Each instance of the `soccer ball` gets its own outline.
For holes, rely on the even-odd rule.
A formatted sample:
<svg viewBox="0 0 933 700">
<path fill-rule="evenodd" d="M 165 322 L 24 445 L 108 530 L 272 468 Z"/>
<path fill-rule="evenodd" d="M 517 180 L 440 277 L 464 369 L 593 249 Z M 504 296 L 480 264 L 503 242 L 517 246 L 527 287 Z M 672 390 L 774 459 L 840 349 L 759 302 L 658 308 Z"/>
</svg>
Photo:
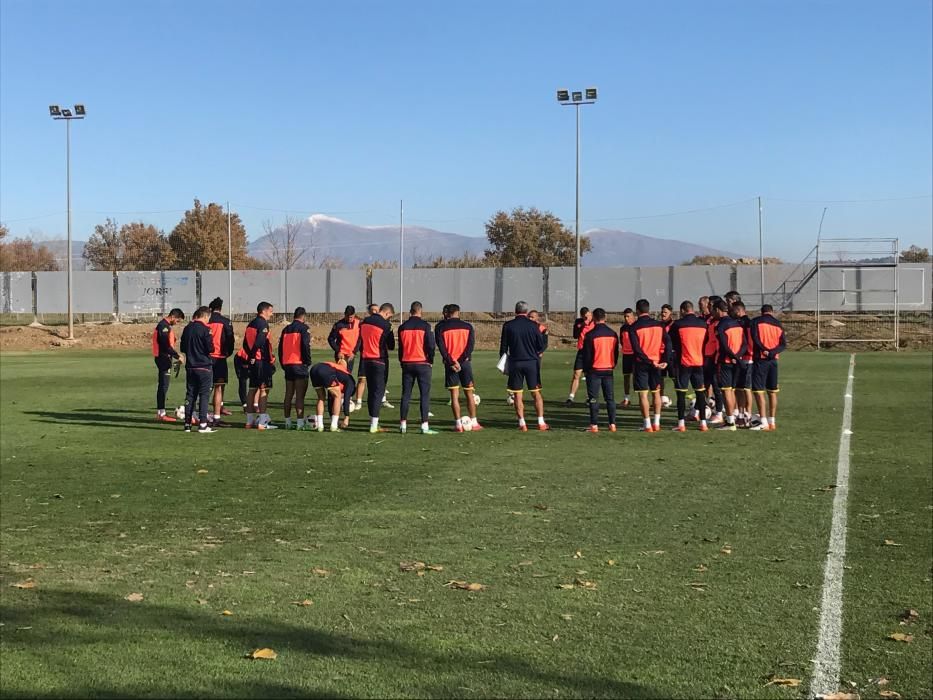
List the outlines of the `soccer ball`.
<svg viewBox="0 0 933 700">
<path fill-rule="evenodd" d="M 185 416 L 185 406 L 180 406 L 175 409 L 175 414 L 176 418 L 180 420 L 184 420 Z"/>
<path fill-rule="evenodd" d="M 464 431 L 468 432 L 472 431 L 473 427 L 472 420 L 468 417 L 462 417 L 460 423 Z"/>
<path fill-rule="evenodd" d="M 474 403 L 476 406 L 480 405 L 481 401 L 481 397 L 477 394 L 474 391 L 473 400 L 474 398 Z"/>
<path fill-rule="evenodd" d="M 669 397 L 663 395 L 662 400 L 662 406 L 664 407 L 668 407 L 671 405 L 671 401 Z"/>
<path fill-rule="evenodd" d="M 515 401 L 514 398 L 513 394 L 509 393 L 507 396 L 507 405 L 512 406 L 513 406 Z"/>
</svg>

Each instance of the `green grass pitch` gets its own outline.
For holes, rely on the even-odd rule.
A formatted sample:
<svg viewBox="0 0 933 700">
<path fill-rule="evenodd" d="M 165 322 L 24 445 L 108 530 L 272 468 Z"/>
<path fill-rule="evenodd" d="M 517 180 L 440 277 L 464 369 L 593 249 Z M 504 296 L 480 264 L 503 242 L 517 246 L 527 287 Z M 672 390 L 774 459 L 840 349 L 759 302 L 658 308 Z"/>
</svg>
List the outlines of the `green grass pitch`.
<svg viewBox="0 0 933 700">
<path fill-rule="evenodd" d="M 363 413 L 341 434 L 226 430 L 210 436 L 154 423 L 155 370 L 145 354 L 68 352 L 3 355 L 0 359 L 0 654 L 0 688 L 4 697 L 633 697 L 805 697 L 816 645 L 822 579 L 830 526 L 848 354 L 787 354 L 784 358 L 778 433 L 638 434 L 636 412 L 624 411 L 620 433 L 583 434 L 584 407 L 564 408 L 572 354 L 548 352 L 543 373 L 551 433 L 518 433 L 490 352 L 475 357 L 484 433 L 454 434 L 438 371 L 432 409 L 442 435 L 369 435 Z M 892 690 L 906 698 L 933 696 L 931 572 L 931 359 L 929 354 L 858 354 L 856 364 L 840 687 L 870 699 Z M 399 563 L 410 559 L 444 567 L 442 571 L 400 572 Z M 273 661 L 247 660 L 245 654 L 267 646 L 279 654 Z M 452 580 L 485 584 L 478 593 L 444 586 Z M 771 677 L 801 679 L 798 687 L 767 685 Z M 174 381 L 170 404 L 182 404 L 183 382 Z M 393 403 L 399 398 L 397 366 L 389 384 Z M 902 626 L 898 617 L 911 608 L 920 619 Z M 382 424 L 394 429 L 398 413 L 388 410 Z M 912 635 L 910 643 L 885 639 L 896 632 Z M 592 581 L 596 589 L 562 586 Z"/>
</svg>

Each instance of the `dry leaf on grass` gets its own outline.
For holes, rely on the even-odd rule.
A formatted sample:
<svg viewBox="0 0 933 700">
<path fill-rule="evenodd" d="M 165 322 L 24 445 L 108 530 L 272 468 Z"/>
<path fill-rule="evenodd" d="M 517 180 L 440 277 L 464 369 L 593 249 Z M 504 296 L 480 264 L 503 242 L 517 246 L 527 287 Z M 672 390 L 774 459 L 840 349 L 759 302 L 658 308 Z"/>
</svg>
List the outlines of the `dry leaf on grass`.
<svg viewBox="0 0 933 700">
<path fill-rule="evenodd" d="M 425 566 L 425 570 L 428 571 L 439 572 L 444 570 L 444 567 L 441 565 L 433 565 L 429 564 Z"/>
<path fill-rule="evenodd" d="M 561 618 L 566 621 L 568 621 L 572 620 L 573 616 L 574 615 L 567 613 L 563 613 L 565 614 L 561 614 Z"/>
<path fill-rule="evenodd" d="M 483 591 L 487 587 L 483 584 L 474 582 L 470 583 L 458 580 L 452 580 L 444 584 L 446 587 L 474 592 L 479 591 Z"/>
<path fill-rule="evenodd" d="M 313 601 L 309 599 L 305 599 L 300 601 L 293 601 L 292 604 L 296 606 L 303 607 L 307 607 L 313 605 Z"/>
<path fill-rule="evenodd" d="M 919 612 L 914 609 L 907 609 L 901 614 L 900 619 L 900 625 L 906 625 L 911 624 L 919 620 Z"/>
<path fill-rule="evenodd" d="M 609 566 L 616 566 L 617 562 L 616 561 L 612 559 L 608 559 L 606 562 L 606 565 Z"/>
<path fill-rule="evenodd" d="M 649 551 L 642 551 L 641 554 L 644 555 L 662 555 L 666 553 L 665 550 L 651 550 Z"/>
<path fill-rule="evenodd" d="M 207 469 L 198 469 L 196 473 L 200 475 L 207 474 L 209 473 Z"/>
<path fill-rule="evenodd" d="M 877 692 L 881 698 L 885 698 L 887 700 L 901 700 L 902 696 L 898 692 L 889 690 L 881 690 Z"/>
<path fill-rule="evenodd" d="M 902 545 L 890 539 L 886 539 L 882 542 L 884 546 L 891 546 L 898 547 L 902 546 Z"/>
<path fill-rule="evenodd" d="M 701 563 L 701 564 L 696 565 L 698 566 L 693 569 L 694 572 L 702 573 L 708 571 L 708 567 Z"/>
<path fill-rule="evenodd" d="M 123 598 L 126 600 L 132 602 L 141 602 L 144 598 L 143 594 L 136 592 L 128 594 Z"/>
<path fill-rule="evenodd" d="M 731 555 L 732 553 L 732 546 L 727 544 L 728 545 L 725 545 L 720 549 L 720 553 L 724 555 Z"/>
<path fill-rule="evenodd" d="M 421 571 L 425 569 L 426 567 L 425 563 L 420 561 L 404 561 L 399 564 L 400 570 L 404 572 Z"/>
<path fill-rule="evenodd" d="M 199 605 L 203 605 L 207 604 L 208 601 L 204 599 L 198 598 L 197 597 L 196 601 Z"/>
<path fill-rule="evenodd" d="M 233 612 L 225 609 L 221 613 L 222 616 L 232 616 L 233 614 Z"/>
<path fill-rule="evenodd" d="M 540 511 L 547 511 L 549 507 L 545 504 L 535 504 L 534 503 L 533 508 Z"/>
<path fill-rule="evenodd" d="M 860 696 L 856 693 L 851 693 L 840 691 L 832 693 L 817 696 L 818 700 L 859 700 Z"/>
<path fill-rule="evenodd" d="M 10 583 L 10 587 L 21 589 L 31 589 L 36 588 L 37 584 L 31 577 L 25 580 L 11 584 Z"/>
<path fill-rule="evenodd" d="M 895 633 L 889 634 L 886 638 L 890 640 L 902 642 L 907 643 L 911 643 L 913 640 L 913 635 L 897 632 L 899 633 Z"/>
<path fill-rule="evenodd" d="M 521 567 L 528 566 L 532 566 L 534 562 L 531 560 L 523 560 L 518 563 L 517 566 L 523 566 Z"/>
<path fill-rule="evenodd" d="M 270 648 L 263 648 L 252 651 L 247 657 L 251 659 L 266 660 L 273 660 L 277 658 L 277 653 Z"/>
<path fill-rule="evenodd" d="M 572 583 L 564 583 L 558 584 L 558 588 L 564 590 L 569 590 L 577 588 L 580 588 L 588 590 L 597 590 L 597 582 L 575 578 Z"/>
<path fill-rule="evenodd" d="M 813 490 L 818 491 L 826 492 L 831 491 L 837 488 L 836 484 L 831 484 L 826 486 L 815 489 Z"/>
<path fill-rule="evenodd" d="M 326 577 L 330 575 L 331 571 L 323 568 L 316 567 L 311 569 L 311 573 L 321 577 Z"/>
<path fill-rule="evenodd" d="M 572 557 L 574 559 L 580 559 L 584 558 L 584 556 L 581 550 L 576 550 Z"/>
<path fill-rule="evenodd" d="M 788 687 L 797 687 L 801 685 L 801 680 L 794 678 L 780 678 L 771 676 L 765 687 L 774 685 Z"/>
</svg>

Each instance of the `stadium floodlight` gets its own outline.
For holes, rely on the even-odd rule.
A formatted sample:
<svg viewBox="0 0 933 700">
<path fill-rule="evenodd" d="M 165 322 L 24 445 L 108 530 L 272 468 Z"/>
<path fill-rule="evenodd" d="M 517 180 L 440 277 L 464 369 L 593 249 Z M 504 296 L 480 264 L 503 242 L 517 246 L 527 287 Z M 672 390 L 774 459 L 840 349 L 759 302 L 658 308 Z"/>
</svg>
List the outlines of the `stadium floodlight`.
<svg viewBox="0 0 933 700">
<path fill-rule="evenodd" d="M 580 147 L 581 143 L 580 128 L 580 106 L 594 104 L 597 98 L 597 88 L 591 87 L 585 90 L 585 101 L 583 91 L 576 91 L 570 92 L 565 89 L 557 89 L 557 95 L 559 103 L 564 106 L 572 106 L 576 108 L 576 200 L 575 229 L 576 247 L 574 285 L 574 310 L 580 309 L 580 276 L 581 256 L 580 233 Z"/>
<path fill-rule="evenodd" d="M 75 119 L 84 119 L 86 115 L 85 104 L 74 104 L 74 112 L 67 108 L 63 109 L 58 105 L 49 105 L 49 111 L 50 117 L 55 120 L 62 120 L 66 122 L 66 193 L 67 215 L 67 245 L 66 249 L 67 271 L 67 304 L 68 326 L 68 339 L 73 341 L 74 337 L 72 298 L 73 300 L 72 273 L 72 238 L 70 186 L 71 182 L 70 169 L 70 122 Z"/>
</svg>

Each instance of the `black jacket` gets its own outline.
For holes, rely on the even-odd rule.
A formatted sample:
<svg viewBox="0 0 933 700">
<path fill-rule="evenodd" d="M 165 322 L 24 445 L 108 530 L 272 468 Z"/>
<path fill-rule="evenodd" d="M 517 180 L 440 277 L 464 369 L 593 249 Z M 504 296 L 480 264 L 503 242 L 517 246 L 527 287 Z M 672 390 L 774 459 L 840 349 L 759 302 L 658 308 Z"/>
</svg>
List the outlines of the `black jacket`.
<svg viewBox="0 0 933 700">
<path fill-rule="evenodd" d="M 180 343 L 181 351 L 186 357 L 185 364 L 187 369 L 191 370 L 198 369 L 213 369 L 213 363 L 211 356 L 213 348 L 213 339 L 208 325 L 201 321 L 194 321 L 187 324 L 182 334 Z"/>
</svg>

